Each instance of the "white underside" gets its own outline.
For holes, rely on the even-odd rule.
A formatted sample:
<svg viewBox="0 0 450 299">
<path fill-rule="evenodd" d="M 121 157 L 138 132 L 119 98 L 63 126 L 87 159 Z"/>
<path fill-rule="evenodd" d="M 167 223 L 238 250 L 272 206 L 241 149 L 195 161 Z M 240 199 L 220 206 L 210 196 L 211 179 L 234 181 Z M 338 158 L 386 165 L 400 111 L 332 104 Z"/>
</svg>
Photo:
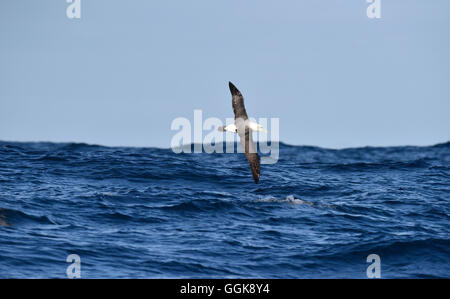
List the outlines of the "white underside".
<svg viewBox="0 0 450 299">
<path fill-rule="evenodd" d="M 262 126 L 255 122 L 248 122 L 246 125 L 253 131 L 258 131 L 265 132 L 267 135 L 268 131 L 267 130 L 262 127 Z M 234 124 L 230 124 L 223 129 L 228 132 L 237 133 L 237 126 Z"/>
</svg>

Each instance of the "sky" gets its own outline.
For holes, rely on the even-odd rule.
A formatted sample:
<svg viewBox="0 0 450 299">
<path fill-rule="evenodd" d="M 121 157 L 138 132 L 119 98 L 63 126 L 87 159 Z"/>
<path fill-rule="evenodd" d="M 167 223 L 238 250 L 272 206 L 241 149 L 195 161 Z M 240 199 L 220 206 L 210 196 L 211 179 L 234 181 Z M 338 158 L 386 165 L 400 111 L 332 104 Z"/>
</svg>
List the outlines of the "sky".
<svg viewBox="0 0 450 299">
<path fill-rule="evenodd" d="M 168 148 L 176 131 L 171 131 L 171 122 L 179 116 L 193 120 L 194 109 L 202 109 L 204 118 L 215 117 L 222 119 L 233 117 L 228 81 L 232 81 L 244 94 L 247 111 L 250 117 L 279 118 L 279 140 L 291 144 L 339 148 L 363 146 L 428 145 L 450 141 L 450 0 L 381 0 L 381 19 L 369 19 L 365 11 L 369 5 L 365 0 L 235 0 L 219 1 L 203 0 L 155 1 L 81 0 L 81 19 L 69 19 L 66 14 L 67 0 L 1 0 L 0 5 L 0 140 L 24 141 L 80 142 L 113 146 L 151 146 Z"/>
</svg>

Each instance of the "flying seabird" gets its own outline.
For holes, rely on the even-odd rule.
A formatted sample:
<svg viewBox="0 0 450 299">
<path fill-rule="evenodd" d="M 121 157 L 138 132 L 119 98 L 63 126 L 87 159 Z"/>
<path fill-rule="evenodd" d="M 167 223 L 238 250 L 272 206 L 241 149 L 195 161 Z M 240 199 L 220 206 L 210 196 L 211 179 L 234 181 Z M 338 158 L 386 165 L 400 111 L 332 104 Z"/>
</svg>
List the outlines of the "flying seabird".
<svg viewBox="0 0 450 299">
<path fill-rule="evenodd" d="M 229 86 L 232 96 L 232 105 L 235 117 L 235 123 L 224 127 L 219 127 L 219 131 L 224 131 L 238 133 L 242 147 L 243 147 L 245 155 L 249 163 L 253 178 L 255 183 L 258 183 L 260 175 L 260 160 L 252 138 L 252 131 L 262 131 L 268 133 L 262 126 L 254 122 L 250 122 L 248 118 L 244 104 L 244 99 L 240 91 L 229 81 Z"/>
</svg>

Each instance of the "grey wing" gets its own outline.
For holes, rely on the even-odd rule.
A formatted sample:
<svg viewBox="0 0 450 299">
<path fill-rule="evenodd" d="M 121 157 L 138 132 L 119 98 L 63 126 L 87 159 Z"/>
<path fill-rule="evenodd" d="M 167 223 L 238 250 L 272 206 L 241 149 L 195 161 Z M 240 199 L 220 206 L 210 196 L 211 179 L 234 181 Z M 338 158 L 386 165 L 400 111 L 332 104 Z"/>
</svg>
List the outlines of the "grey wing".
<svg viewBox="0 0 450 299">
<path fill-rule="evenodd" d="M 230 82 L 229 81 L 229 85 L 230 91 L 232 95 L 232 102 L 233 110 L 235 115 L 235 119 L 239 119 L 240 118 L 247 121 L 248 117 L 245 108 L 244 103 L 244 99 L 240 91 Z"/>
<path fill-rule="evenodd" d="M 244 132 L 238 133 L 240 137 L 240 141 L 242 146 L 244 150 L 245 155 L 249 163 L 253 178 L 256 184 L 257 183 L 258 183 L 260 175 L 260 162 L 259 155 L 257 154 L 255 146 L 252 137 L 252 130 L 247 127 L 246 127 Z"/>
</svg>

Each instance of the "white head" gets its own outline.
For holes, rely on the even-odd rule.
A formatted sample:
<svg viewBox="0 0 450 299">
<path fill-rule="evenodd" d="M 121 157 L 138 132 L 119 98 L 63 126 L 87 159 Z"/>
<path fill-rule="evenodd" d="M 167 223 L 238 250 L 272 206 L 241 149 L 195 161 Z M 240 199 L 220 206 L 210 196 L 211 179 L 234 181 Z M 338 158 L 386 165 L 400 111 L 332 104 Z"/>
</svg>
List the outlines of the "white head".
<svg viewBox="0 0 450 299">
<path fill-rule="evenodd" d="M 235 133 L 237 132 L 237 128 L 235 124 L 231 124 L 225 127 L 225 131 Z"/>
<path fill-rule="evenodd" d="M 218 127 L 218 130 L 222 132 L 226 132 L 237 133 L 237 128 L 235 124 L 231 124 L 227 126 L 224 126 Z"/>
</svg>

